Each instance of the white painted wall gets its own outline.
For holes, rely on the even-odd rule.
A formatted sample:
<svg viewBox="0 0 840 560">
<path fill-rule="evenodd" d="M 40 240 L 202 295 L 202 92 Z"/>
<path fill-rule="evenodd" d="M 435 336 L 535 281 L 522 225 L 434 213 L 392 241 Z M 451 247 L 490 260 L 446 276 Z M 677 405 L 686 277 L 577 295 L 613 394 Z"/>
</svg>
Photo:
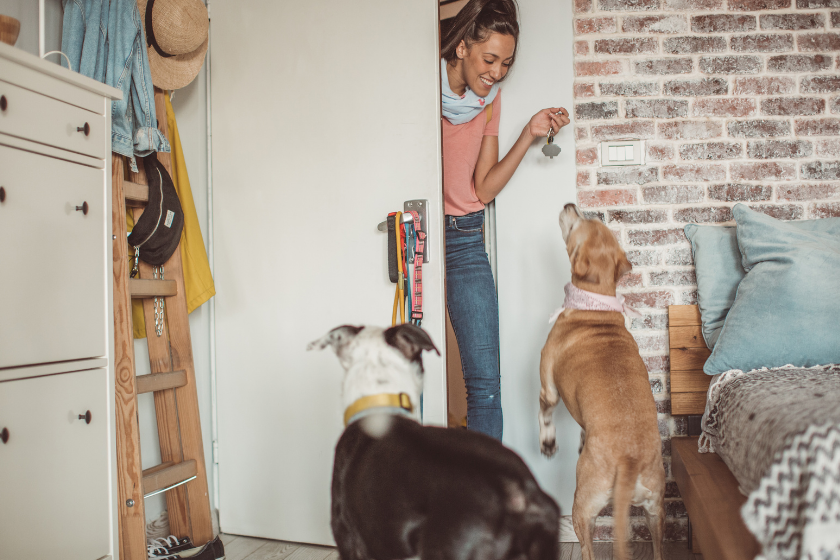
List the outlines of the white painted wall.
<svg viewBox="0 0 840 560">
<path fill-rule="evenodd" d="M 208 244 L 207 207 L 207 144 L 205 71 L 203 67 L 197 78 L 189 85 L 176 92 L 172 101 L 177 120 L 197 212 L 206 248 Z M 190 323 L 196 379 L 209 488 L 211 493 L 211 507 L 217 507 L 213 501 L 214 473 L 212 466 L 212 450 L 210 396 L 210 336 L 209 305 L 205 304 L 190 315 Z M 0 14 L 12 16 L 21 21 L 21 28 L 16 47 L 38 56 L 38 2 L 34 0 L 0 0 Z M 143 469 L 160 463 L 153 396 L 151 393 L 138 396 Z M 63 16 L 61 0 L 45 0 L 45 51 L 60 50 Z M 146 340 L 135 340 L 135 349 L 137 375 L 150 373 Z M 146 516 L 148 521 L 156 520 L 166 507 L 164 495 L 160 494 L 146 500 Z M 50 55 L 47 60 L 58 63 L 59 55 Z"/>
<path fill-rule="evenodd" d="M 558 223 L 559 213 L 565 203 L 576 201 L 574 122 L 562 130 L 554 141 L 563 149 L 560 156 L 550 159 L 542 155 L 540 143 L 531 148 L 507 187 L 496 199 L 496 223 L 500 317 L 500 350 L 504 420 L 504 443 L 522 455 L 543 487 L 557 499 L 564 515 L 570 515 L 574 491 L 579 429 L 563 406 L 557 408 L 558 454 L 550 461 L 540 455 L 538 437 L 539 359 L 550 328 L 547 317 L 563 302 L 563 287 L 570 279 L 570 267 Z M 532 115 L 541 108 L 563 106 L 573 114 L 573 12 L 571 0 L 519 0 L 521 18 L 520 49 L 512 72 L 503 85 L 503 105 L 499 140 L 501 153 L 506 153 Z"/>
</svg>

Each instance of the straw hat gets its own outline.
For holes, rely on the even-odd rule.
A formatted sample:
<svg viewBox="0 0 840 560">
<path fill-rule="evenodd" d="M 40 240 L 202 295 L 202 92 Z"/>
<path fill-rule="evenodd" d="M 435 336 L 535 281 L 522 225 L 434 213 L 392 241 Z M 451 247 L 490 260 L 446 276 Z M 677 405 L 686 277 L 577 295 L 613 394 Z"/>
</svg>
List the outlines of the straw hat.
<svg viewBox="0 0 840 560">
<path fill-rule="evenodd" d="M 209 32 L 209 18 L 205 4 L 200 0 L 138 0 L 138 8 L 145 27 L 148 49 L 148 55 L 153 85 L 165 90 L 175 90 L 188 85 L 197 75 L 201 68 L 208 48 Z"/>
</svg>

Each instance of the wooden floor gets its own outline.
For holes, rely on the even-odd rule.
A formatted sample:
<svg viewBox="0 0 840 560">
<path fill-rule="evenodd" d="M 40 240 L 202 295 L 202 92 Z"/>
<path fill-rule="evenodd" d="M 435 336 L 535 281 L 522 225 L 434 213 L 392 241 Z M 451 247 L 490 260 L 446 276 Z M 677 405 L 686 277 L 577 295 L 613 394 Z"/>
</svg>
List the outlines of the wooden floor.
<svg viewBox="0 0 840 560">
<path fill-rule="evenodd" d="M 222 534 L 221 538 L 225 546 L 226 560 L 340 560 L 336 548 L 278 541 L 241 536 Z M 664 544 L 664 560 L 702 560 L 703 556 L 693 554 L 688 550 L 685 542 Z M 631 559 L 636 560 L 653 560 L 651 543 L 631 543 Z M 574 560 L 582 558 L 579 543 L 560 543 L 560 560 Z M 612 543 L 599 542 L 595 544 L 596 560 L 613 560 Z"/>
</svg>

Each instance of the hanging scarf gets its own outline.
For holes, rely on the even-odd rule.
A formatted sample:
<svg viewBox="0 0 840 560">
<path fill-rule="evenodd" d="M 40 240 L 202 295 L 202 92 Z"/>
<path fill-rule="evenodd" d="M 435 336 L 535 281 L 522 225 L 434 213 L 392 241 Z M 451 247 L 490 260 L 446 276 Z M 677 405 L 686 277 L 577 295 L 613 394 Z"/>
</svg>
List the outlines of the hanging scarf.
<svg viewBox="0 0 840 560">
<path fill-rule="evenodd" d="M 447 63 L 445 59 L 441 59 L 441 74 L 442 108 L 443 115 L 452 125 L 459 125 L 470 121 L 481 113 L 487 104 L 492 103 L 499 89 L 499 82 L 494 83 L 487 97 L 480 97 L 467 87 L 464 96 L 459 96 L 450 89 L 447 70 Z"/>
</svg>

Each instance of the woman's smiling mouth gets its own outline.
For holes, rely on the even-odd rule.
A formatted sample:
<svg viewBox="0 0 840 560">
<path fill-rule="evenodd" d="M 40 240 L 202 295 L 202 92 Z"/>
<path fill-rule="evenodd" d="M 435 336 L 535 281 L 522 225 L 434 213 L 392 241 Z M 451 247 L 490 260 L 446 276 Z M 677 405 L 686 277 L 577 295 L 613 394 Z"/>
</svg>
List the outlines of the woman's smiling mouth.
<svg viewBox="0 0 840 560">
<path fill-rule="evenodd" d="M 480 81 L 486 86 L 488 87 L 488 88 L 493 86 L 494 82 L 494 81 L 488 79 L 481 76 L 479 76 Z"/>
</svg>

